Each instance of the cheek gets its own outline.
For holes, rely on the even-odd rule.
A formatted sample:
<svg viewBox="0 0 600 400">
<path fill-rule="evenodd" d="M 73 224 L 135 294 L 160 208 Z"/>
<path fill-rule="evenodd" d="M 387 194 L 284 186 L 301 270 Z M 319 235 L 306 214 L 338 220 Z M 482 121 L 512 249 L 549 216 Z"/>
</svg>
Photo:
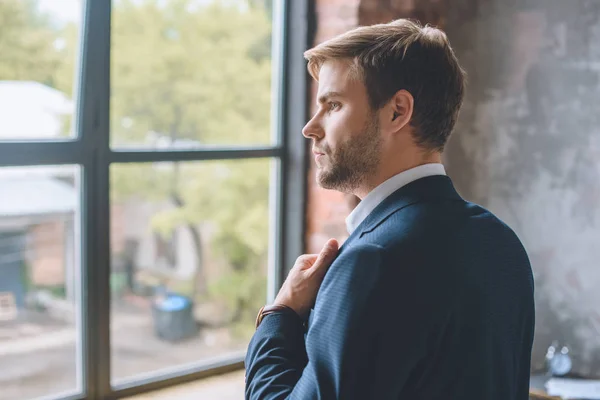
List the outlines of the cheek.
<svg viewBox="0 0 600 400">
<path fill-rule="evenodd" d="M 342 144 L 352 136 L 353 128 L 352 129 L 353 124 L 349 114 L 341 111 L 328 116 L 325 126 L 325 139 L 328 145 L 332 149 L 334 149 Z"/>
</svg>

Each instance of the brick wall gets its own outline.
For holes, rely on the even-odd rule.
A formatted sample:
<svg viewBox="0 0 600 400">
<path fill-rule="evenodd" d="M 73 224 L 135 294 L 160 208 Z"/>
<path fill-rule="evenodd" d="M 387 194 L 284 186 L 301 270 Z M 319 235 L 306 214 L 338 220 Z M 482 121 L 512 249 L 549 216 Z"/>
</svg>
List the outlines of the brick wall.
<svg viewBox="0 0 600 400">
<path fill-rule="evenodd" d="M 336 191 L 322 189 L 316 183 L 316 165 L 314 160 L 311 156 L 308 177 L 308 193 L 306 239 L 307 253 L 318 253 L 325 242 L 332 236 L 343 242 L 347 236 L 344 219 L 357 203 L 357 199 L 353 196 L 345 195 Z M 317 30 L 315 38 L 315 45 L 342 33 L 358 25 L 359 0 L 317 0 L 316 4 L 317 24 Z M 317 86 L 313 81 L 311 97 L 311 114 L 316 112 L 315 101 Z"/>
</svg>

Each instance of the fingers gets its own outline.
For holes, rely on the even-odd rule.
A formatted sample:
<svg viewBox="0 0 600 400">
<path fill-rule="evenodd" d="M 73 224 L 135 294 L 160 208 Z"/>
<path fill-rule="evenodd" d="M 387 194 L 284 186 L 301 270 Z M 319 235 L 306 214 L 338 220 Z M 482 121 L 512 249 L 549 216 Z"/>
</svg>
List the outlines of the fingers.
<svg viewBox="0 0 600 400">
<path fill-rule="evenodd" d="M 306 266 L 310 266 L 314 264 L 316 259 L 320 255 L 316 254 L 305 254 L 298 257 L 296 263 L 297 265 Z"/>
<path fill-rule="evenodd" d="M 324 246 L 322 250 L 318 256 L 317 259 L 313 265 L 313 268 L 320 269 L 327 269 L 335 257 L 339 249 L 339 245 L 336 239 L 329 239 Z"/>
</svg>

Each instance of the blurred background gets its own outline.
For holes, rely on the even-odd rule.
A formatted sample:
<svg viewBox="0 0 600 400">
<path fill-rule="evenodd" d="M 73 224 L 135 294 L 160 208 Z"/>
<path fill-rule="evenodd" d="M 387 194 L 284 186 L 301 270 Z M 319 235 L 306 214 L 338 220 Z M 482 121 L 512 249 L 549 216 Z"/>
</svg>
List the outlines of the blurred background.
<svg viewBox="0 0 600 400">
<path fill-rule="evenodd" d="M 355 27 L 409 17 L 443 28 L 468 75 L 468 90 L 458 124 L 445 154 L 445 166 L 463 197 L 487 207 L 515 230 L 529 252 L 535 276 L 537 317 L 532 374 L 545 374 L 547 350 L 551 344 L 568 347 L 574 377 L 600 378 L 600 44 L 600 0 L 298 0 L 112 0 L 112 10 L 104 0 L 0 0 L 0 367 L 0 399 L 22 400 L 45 396 L 85 398 L 123 397 L 217 373 L 239 370 L 211 387 L 207 398 L 243 398 L 243 353 L 252 334 L 257 310 L 273 295 L 294 258 L 302 252 L 317 252 L 328 238 L 346 239 L 344 219 L 357 203 L 357 198 L 318 188 L 300 129 L 313 109 L 316 86 L 307 77 L 301 51 Z"/>
</svg>

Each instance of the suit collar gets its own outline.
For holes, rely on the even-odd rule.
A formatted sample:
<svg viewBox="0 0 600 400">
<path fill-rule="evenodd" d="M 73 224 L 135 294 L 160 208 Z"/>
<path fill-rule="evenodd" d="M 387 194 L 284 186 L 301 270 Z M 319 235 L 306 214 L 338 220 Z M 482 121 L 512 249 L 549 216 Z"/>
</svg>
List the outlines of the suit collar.
<svg viewBox="0 0 600 400">
<path fill-rule="evenodd" d="M 419 179 L 404 186 L 393 193 L 379 204 L 365 219 L 355 230 L 360 232 L 359 238 L 364 234 L 372 231 L 393 213 L 410 205 L 425 201 L 440 199 L 457 200 L 462 199 L 456 191 L 449 176 L 437 175 Z"/>
<path fill-rule="evenodd" d="M 391 177 L 369 192 L 355 208 L 346 219 L 346 225 L 349 233 L 353 233 L 363 220 L 385 199 L 402 187 L 412 182 L 425 177 L 436 175 L 446 175 L 444 166 L 440 163 L 428 163 L 404 171 Z"/>
</svg>

